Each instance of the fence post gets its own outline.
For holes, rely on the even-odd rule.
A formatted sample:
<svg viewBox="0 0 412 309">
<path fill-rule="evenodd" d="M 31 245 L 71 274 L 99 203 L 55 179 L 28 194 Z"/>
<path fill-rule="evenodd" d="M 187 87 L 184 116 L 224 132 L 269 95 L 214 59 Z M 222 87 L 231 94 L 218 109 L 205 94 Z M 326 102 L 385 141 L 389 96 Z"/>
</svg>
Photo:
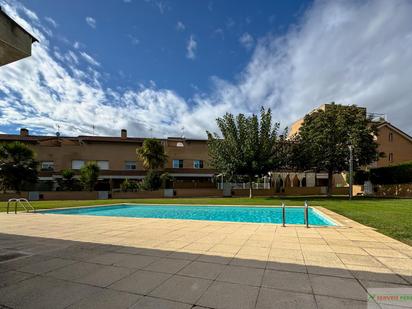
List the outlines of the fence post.
<svg viewBox="0 0 412 309">
<path fill-rule="evenodd" d="M 282 203 L 282 226 L 285 227 L 286 216 L 285 211 L 285 205 L 286 204 Z"/>
</svg>

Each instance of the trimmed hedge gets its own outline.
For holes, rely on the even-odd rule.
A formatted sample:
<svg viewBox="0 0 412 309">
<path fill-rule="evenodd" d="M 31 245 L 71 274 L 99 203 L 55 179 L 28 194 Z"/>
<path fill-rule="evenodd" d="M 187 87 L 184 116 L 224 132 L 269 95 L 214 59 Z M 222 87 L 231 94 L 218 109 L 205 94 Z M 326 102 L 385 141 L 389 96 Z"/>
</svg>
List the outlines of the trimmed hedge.
<svg viewBox="0 0 412 309">
<path fill-rule="evenodd" d="M 374 168 L 370 170 L 370 179 L 373 184 L 393 184 L 412 183 L 412 162 L 408 162 L 397 165 L 389 166 L 388 167 Z"/>
</svg>

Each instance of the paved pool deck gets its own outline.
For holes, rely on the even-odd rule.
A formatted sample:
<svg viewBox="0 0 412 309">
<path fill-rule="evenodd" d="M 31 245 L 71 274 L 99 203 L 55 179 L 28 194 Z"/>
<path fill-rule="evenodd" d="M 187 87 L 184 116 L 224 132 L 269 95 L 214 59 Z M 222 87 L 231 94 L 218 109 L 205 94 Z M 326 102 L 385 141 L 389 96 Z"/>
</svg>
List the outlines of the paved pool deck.
<svg viewBox="0 0 412 309">
<path fill-rule="evenodd" d="M 381 234 L 367 227 L 325 209 L 317 208 L 344 226 L 337 227 L 322 227 L 282 226 L 269 224 L 106 217 L 47 214 L 0 214 L 0 269 L 0 308 L 153 308 L 157 309 L 202 308 L 264 309 L 273 308 L 367 308 L 367 289 L 372 287 L 397 288 L 410 288 L 412 283 L 412 247 Z M 375 304 L 373 308 L 405 308 Z"/>
</svg>

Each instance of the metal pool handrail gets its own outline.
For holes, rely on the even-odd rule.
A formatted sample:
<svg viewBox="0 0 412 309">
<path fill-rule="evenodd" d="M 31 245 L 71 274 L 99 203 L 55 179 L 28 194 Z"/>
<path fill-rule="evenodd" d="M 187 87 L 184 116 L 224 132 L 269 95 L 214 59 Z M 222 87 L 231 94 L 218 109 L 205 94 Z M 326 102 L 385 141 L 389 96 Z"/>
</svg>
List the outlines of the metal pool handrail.
<svg viewBox="0 0 412 309">
<path fill-rule="evenodd" d="M 309 229 L 309 223 L 308 204 L 306 200 L 304 203 L 304 223 L 307 229 L 308 227 Z M 285 203 L 282 203 L 281 208 L 282 206 L 282 227 L 285 227 L 286 221 L 286 207 Z"/>
<path fill-rule="evenodd" d="M 17 207 L 18 203 L 24 208 L 26 212 L 30 212 L 31 209 L 34 213 L 35 211 L 35 209 L 30 203 L 27 199 L 23 198 L 12 198 L 8 200 L 7 207 L 7 214 L 9 213 L 9 209 L 10 205 L 11 202 L 15 202 L 15 214 L 17 214 Z M 26 203 L 26 207 L 23 203 L 21 202 L 25 202 Z"/>
</svg>

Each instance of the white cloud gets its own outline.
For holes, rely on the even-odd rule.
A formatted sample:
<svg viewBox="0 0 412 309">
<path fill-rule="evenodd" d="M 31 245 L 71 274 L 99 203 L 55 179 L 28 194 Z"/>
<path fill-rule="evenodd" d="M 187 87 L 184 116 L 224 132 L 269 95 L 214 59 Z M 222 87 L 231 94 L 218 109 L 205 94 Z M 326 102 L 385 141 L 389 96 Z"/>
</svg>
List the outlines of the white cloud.
<svg viewBox="0 0 412 309">
<path fill-rule="evenodd" d="M 196 57 L 197 45 L 197 41 L 195 40 L 193 35 L 191 35 L 187 43 L 186 50 L 186 57 L 190 59 L 195 59 Z"/>
<path fill-rule="evenodd" d="M 176 29 L 179 31 L 183 31 L 187 28 L 186 27 L 183 22 L 179 21 L 178 21 L 176 25 Z"/>
<path fill-rule="evenodd" d="M 94 66 L 100 66 L 100 63 L 97 61 L 91 56 L 85 52 L 80 52 L 80 55 L 90 64 Z"/>
<path fill-rule="evenodd" d="M 280 38 L 270 35 L 258 40 L 248 65 L 232 83 L 213 76 L 213 90 L 208 94 L 198 94 L 187 100 L 172 90 L 158 88 L 155 84 L 122 90 L 104 88 L 99 81 L 105 65 L 87 67 L 84 71 L 75 59 L 86 59 L 79 50 L 57 50 L 46 40 L 41 44 L 33 44 L 32 57 L 4 66 L 0 71 L 0 121 L 3 125 L 26 126 L 38 133 L 54 133 L 58 123 L 63 134 L 90 134 L 94 124 L 96 134 L 118 135 L 121 128 L 127 128 L 132 136 L 149 136 L 152 128 L 153 135 L 161 137 L 180 134 L 182 126 L 186 128 L 185 135 L 189 137 L 205 137 L 205 130 L 216 130 L 214 119 L 227 112 L 238 113 L 258 112 L 261 105 L 272 108 L 274 118 L 285 126 L 321 103 L 333 101 L 349 104 L 353 103 L 368 107 L 369 111 L 388 113 L 388 119 L 408 133 L 412 133 L 410 101 L 411 96 L 412 62 L 412 20 L 412 2 L 397 0 L 390 1 L 344 1 L 338 2 L 318 1 L 302 16 L 297 25 Z M 20 17 L 21 7 L 8 5 L 18 22 L 44 39 L 40 21 L 27 23 Z M 191 37 L 190 49 L 195 57 L 197 42 Z M 4 0 L 0 0 L 0 5 L 9 4 Z"/>
<path fill-rule="evenodd" d="M 250 50 L 254 45 L 254 39 L 252 35 L 246 32 L 244 33 L 243 33 L 239 39 L 239 41 L 246 49 Z"/>
<path fill-rule="evenodd" d="M 45 17 L 45 20 L 49 23 L 55 28 L 59 25 L 57 23 L 53 18 L 49 17 Z"/>
<path fill-rule="evenodd" d="M 97 24 L 95 19 L 92 17 L 89 16 L 85 18 L 86 23 L 92 28 L 94 29 L 96 28 L 96 24 Z"/>
</svg>

